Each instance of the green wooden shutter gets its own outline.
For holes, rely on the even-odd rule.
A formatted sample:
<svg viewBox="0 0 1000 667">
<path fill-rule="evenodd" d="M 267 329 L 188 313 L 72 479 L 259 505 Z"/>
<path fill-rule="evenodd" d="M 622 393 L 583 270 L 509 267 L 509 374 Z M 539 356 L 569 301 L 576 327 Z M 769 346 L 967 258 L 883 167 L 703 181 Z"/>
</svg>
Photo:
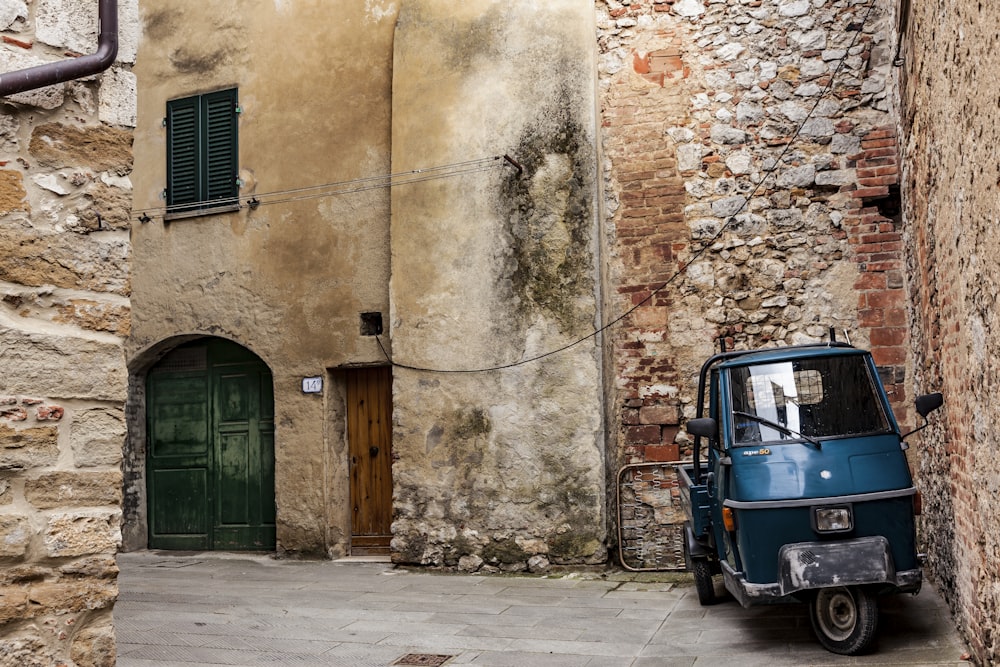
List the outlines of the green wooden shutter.
<svg viewBox="0 0 1000 667">
<path fill-rule="evenodd" d="M 237 89 L 231 89 L 168 102 L 167 113 L 167 203 L 175 212 L 222 204 L 224 200 L 235 203 L 238 197 L 238 120 L 236 110 L 238 102 Z"/>
<path fill-rule="evenodd" d="M 167 206 L 178 206 L 197 202 L 200 198 L 199 119 L 199 99 L 195 97 L 167 102 L 167 152 L 168 156 L 167 173 Z"/>
<path fill-rule="evenodd" d="M 238 195 L 237 178 L 237 157 L 238 153 L 237 136 L 237 90 L 233 89 L 203 95 L 203 107 L 205 134 L 205 171 L 203 177 L 205 200 L 235 199 Z"/>
</svg>

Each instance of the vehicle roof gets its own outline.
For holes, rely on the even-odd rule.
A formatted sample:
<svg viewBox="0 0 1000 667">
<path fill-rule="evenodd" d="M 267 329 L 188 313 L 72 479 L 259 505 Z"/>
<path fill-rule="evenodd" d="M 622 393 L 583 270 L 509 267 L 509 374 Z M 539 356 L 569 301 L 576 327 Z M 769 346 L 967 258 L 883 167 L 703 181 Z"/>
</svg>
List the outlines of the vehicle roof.
<svg viewBox="0 0 1000 667">
<path fill-rule="evenodd" d="M 806 345 L 772 348 L 765 349 L 744 353 L 719 363 L 718 368 L 731 368 L 752 365 L 790 361 L 807 358 L 855 356 L 865 356 L 870 354 L 865 350 L 842 343 L 834 345 L 826 344 Z"/>
</svg>

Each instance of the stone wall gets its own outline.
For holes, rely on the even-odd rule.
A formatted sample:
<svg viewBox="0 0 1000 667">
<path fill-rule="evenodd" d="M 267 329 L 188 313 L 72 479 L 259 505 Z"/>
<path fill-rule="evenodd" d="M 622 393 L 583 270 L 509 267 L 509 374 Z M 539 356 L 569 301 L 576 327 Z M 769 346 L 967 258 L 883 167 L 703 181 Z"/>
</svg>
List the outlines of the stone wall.
<svg viewBox="0 0 1000 667">
<path fill-rule="evenodd" d="M 115 556 L 120 540 L 121 454 L 125 431 L 123 409 L 126 379 L 121 339 L 129 330 L 129 237 L 131 147 L 135 110 L 134 81 L 129 71 L 136 40 L 136 3 L 122 2 L 120 62 L 104 74 L 0 100 L 0 456 L 0 665 L 114 665 L 115 653 L 111 614 L 117 592 Z M 96 49 L 96 2 L 41 0 L 30 3 L 2 0 L 0 4 L 0 71 L 7 72 Z"/>
<path fill-rule="evenodd" d="M 996 27 L 1000 11 L 996 3 L 962 2 L 914 2 L 904 30 L 903 71 L 904 200 L 905 204 L 908 290 L 913 308 L 912 325 L 914 384 L 922 390 L 942 390 L 946 402 L 911 449 L 919 461 L 918 483 L 924 498 L 923 537 L 929 557 L 928 569 L 942 591 L 980 665 L 996 664 L 1000 655 L 1000 530 L 1000 513 L 996 501 L 1000 487 L 1000 463 L 996 454 L 1000 413 L 994 396 L 1000 389 L 1000 345 L 993 334 L 1000 329 L 1000 242 L 996 227 L 1000 171 L 995 148 L 1000 137 L 1000 119 L 993 80 L 1000 63 Z"/>
<path fill-rule="evenodd" d="M 681 422 L 694 415 L 698 369 L 723 337 L 729 350 L 824 341 L 831 326 L 856 345 L 873 349 L 901 422 L 909 422 L 905 384 L 906 327 L 898 207 L 895 135 L 892 125 L 891 2 L 851 0 L 678 0 L 606 1 L 597 3 L 605 160 L 604 167 L 613 314 L 629 314 L 611 333 L 612 424 L 609 468 L 636 462 L 671 461 L 690 454 Z"/>
</svg>

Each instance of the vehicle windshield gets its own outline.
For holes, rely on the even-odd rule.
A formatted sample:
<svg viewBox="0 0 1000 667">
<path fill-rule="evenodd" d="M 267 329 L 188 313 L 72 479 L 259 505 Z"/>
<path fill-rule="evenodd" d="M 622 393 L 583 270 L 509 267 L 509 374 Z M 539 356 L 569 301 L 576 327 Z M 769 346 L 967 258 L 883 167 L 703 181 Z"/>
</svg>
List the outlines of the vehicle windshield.
<svg viewBox="0 0 1000 667">
<path fill-rule="evenodd" d="M 730 370 L 731 376 L 733 419 L 736 445 L 835 437 L 887 432 L 889 424 L 864 358 L 860 356 L 839 356 L 807 359 L 734 368 Z"/>
</svg>

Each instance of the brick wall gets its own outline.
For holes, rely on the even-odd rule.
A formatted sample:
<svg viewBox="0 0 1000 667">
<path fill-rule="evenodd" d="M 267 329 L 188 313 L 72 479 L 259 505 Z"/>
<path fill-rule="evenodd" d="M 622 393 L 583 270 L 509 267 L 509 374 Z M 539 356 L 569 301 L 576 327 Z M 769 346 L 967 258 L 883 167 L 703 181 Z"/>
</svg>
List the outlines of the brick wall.
<svg viewBox="0 0 1000 667">
<path fill-rule="evenodd" d="M 613 338 L 622 444 L 620 463 L 644 461 L 670 461 L 679 459 L 679 445 L 675 442 L 679 427 L 678 370 L 668 353 L 672 292 L 667 290 L 654 294 L 679 268 L 678 252 L 686 249 L 690 234 L 683 212 L 687 197 L 675 149 L 664 137 L 664 126 L 670 119 L 683 119 L 687 114 L 690 96 L 697 92 L 681 59 L 682 31 L 664 30 L 654 37 L 658 48 L 645 52 L 633 50 L 624 65 L 631 70 L 622 83 L 606 89 L 603 108 L 606 156 L 612 163 L 615 194 L 615 254 L 618 258 L 616 287 L 619 309 L 637 308 L 627 321 L 628 334 Z M 621 8 L 610 13 L 621 15 L 628 10 Z"/>
<path fill-rule="evenodd" d="M 876 127 L 861 137 L 861 152 L 848 158 L 857 172 L 857 182 L 844 188 L 853 197 L 844 225 L 859 273 L 854 285 L 858 299 L 858 328 L 867 338 L 897 419 L 904 432 L 913 428 L 911 402 L 913 397 L 908 390 L 906 370 L 909 357 L 908 301 L 904 281 L 904 253 L 902 235 L 901 203 L 898 184 L 898 150 L 895 129 L 890 126 Z"/>
</svg>

